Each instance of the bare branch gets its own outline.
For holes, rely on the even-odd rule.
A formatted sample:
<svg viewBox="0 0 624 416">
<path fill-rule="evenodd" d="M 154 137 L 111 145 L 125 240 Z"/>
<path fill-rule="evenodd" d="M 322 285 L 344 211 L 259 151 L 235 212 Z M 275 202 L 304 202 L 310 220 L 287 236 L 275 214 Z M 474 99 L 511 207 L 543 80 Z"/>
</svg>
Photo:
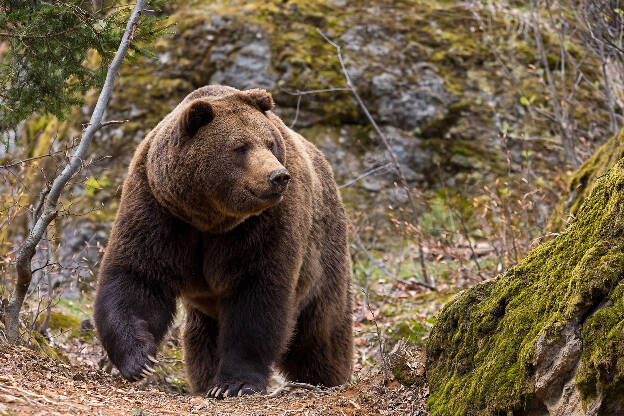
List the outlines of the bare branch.
<svg viewBox="0 0 624 416">
<path fill-rule="evenodd" d="M 60 266 L 60 263 L 54 262 L 47 262 L 44 265 L 32 270 L 31 273 L 33 273 L 33 274 L 38 271 L 42 270 L 51 266 Z"/>
<path fill-rule="evenodd" d="M 96 131 L 106 126 L 113 125 L 123 124 L 129 122 L 129 120 L 110 120 L 105 122 L 101 122 L 95 126 L 97 127 Z M 87 127 L 91 125 L 92 124 L 85 124 L 87 125 L 83 125 L 83 127 Z"/>
<path fill-rule="evenodd" d="M 308 90 L 302 91 L 298 90 L 293 92 L 294 91 L 288 91 L 284 90 L 284 94 L 285 93 L 289 95 L 299 96 L 315 94 L 328 92 L 347 91 L 352 91 L 351 88 L 343 87 L 339 87 L 335 88 L 320 89 L 314 90 Z"/>
<path fill-rule="evenodd" d="M 78 145 L 74 144 L 63 149 L 53 152 L 38 156 L 24 159 L 4 165 L 0 165 L 0 169 L 7 169 L 25 163 L 46 158 L 51 157 L 58 154 L 67 152 L 68 150 L 72 149 Z"/>
<path fill-rule="evenodd" d="M 290 126 L 292 128 L 294 127 L 298 119 L 300 112 L 300 107 L 303 95 L 317 94 L 320 93 L 342 91 L 351 91 L 351 89 L 342 87 L 340 88 L 333 88 L 312 90 L 300 91 L 298 90 L 294 92 L 285 90 L 283 92 L 289 95 L 298 96 L 296 108 L 295 116 Z"/>
<path fill-rule="evenodd" d="M 399 177 L 401 186 L 406 192 L 414 217 L 414 225 L 417 226 L 419 222 L 418 215 L 418 210 L 415 201 L 395 152 L 388 140 L 370 113 L 367 107 L 361 98 L 353 84 L 346 68 L 340 46 L 326 36 L 321 30 L 317 28 L 317 32 L 331 45 L 336 49 L 341 68 L 347 84 L 351 92 L 359 106 L 383 143 L 390 156 L 393 165 Z M 419 253 L 420 266 L 424 281 L 429 285 L 433 287 L 433 283 L 429 278 L 427 271 L 421 235 L 416 236 Z"/>
<path fill-rule="evenodd" d="M 41 210 L 44 204 L 45 200 L 51 189 L 49 185 L 47 183 L 44 189 L 41 193 L 38 202 L 35 207 L 33 211 L 32 224 L 35 224 L 39 217 L 41 213 Z"/>
<path fill-rule="evenodd" d="M 364 173 L 342 185 L 338 187 L 341 189 L 347 187 L 357 182 L 362 179 L 363 179 L 380 171 L 383 171 L 389 168 L 392 165 L 389 163 L 372 169 Z"/>
<path fill-rule="evenodd" d="M 570 136 L 568 114 L 561 105 L 559 96 L 557 92 L 556 84 L 551 71 L 542 36 L 538 23 L 535 1 L 530 2 L 531 15 L 532 19 L 531 26 L 541 62 L 546 78 L 546 85 L 549 90 L 551 104 L 554 112 L 561 136 L 567 159 L 572 164 L 575 169 L 581 164 L 575 152 L 574 145 Z M 564 64 L 562 58 L 562 66 Z"/>
</svg>

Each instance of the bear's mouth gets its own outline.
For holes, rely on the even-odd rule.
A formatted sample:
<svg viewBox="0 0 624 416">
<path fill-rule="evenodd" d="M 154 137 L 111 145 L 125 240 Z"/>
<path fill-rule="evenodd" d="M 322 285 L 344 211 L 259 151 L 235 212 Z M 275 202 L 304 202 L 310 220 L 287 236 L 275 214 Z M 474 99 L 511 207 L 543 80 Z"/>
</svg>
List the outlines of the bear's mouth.
<svg viewBox="0 0 624 416">
<path fill-rule="evenodd" d="M 250 189 L 247 190 L 255 197 L 261 200 L 271 202 L 275 202 L 281 199 L 283 195 L 281 192 L 277 192 L 257 193 L 255 192 Z"/>
</svg>

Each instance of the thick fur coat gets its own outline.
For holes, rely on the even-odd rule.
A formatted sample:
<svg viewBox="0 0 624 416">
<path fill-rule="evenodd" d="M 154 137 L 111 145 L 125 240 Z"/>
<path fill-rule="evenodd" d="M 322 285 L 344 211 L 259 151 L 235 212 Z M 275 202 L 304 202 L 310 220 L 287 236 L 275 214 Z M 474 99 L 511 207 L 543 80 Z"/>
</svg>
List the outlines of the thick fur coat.
<svg viewBox="0 0 624 416">
<path fill-rule="evenodd" d="M 334 386 L 348 381 L 352 366 L 352 320 L 349 259 L 347 243 L 347 221 L 330 166 L 316 147 L 286 126 L 272 111 L 273 100 L 265 90 L 242 91 L 222 86 L 206 86 L 191 93 L 151 131 L 135 152 L 123 190 L 120 206 L 100 270 L 95 306 L 95 321 L 100 338 L 110 358 L 124 377 L 135 381 L 150 373 L 158 347 L 174 317 L 177 299 L 181 299 L 188 313 L 184 334 L 185 361 L 191 389 L 218 397 L 265 392 L 272 366 L 276 366 L 291 380 Z"/>
</svg>

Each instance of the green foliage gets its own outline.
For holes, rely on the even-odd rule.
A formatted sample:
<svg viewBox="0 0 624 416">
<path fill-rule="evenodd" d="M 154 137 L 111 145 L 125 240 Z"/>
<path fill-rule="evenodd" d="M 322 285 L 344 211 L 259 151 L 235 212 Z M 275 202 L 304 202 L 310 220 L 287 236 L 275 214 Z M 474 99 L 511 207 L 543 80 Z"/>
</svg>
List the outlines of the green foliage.
<svg viewBox="0 0 624 416">
<path fill-rule="evenodd" d="M 603 404 L 621 400 L 624 389 L 624 362 L 621 358 L 624 342 L 623 317 L 624 233 L 624 159 L 600 179 L 585 199 L 574 222 L 557 238 L 536 248 L 523 261 L 503 275 L 479 285 L 459 295 L 447 305 L 438 317 L 427 344 L 428 365 L 427 376 L 431 391 L 429 404 L 432 415 L 486 415 L 519 413 L 535 396 L 533 380 L 538 339 L 558 340 L 562 329 L 571 322 L 582 322 L 584 348 L 576 381 L 587 402 L 599 391 L 603 393 Z"/>
<path fill-rule="evenodd" d="M 395 342 L 404 339 L 408 342 L 413 344 L 420 345 L 422 344 L 422 338 L 428 333 L 428 329 L 418 320 L 403 320 L 388 328 L 387 332 L 390 338 Z"/>
<path fill-rule="evenodd" d="M 110 181 L 108 177 L 104 176 L 100 178 L 96 178 L 92 176 L 85 180 L 84 184 L 85 190 L 85 195 L 89 196 L 93 196 L 100 190 L 110 185 Z"/>
<path fill-rule="evenodd" d="M 118 47 L 133 5 L 116 0 L 106 4 L 110 6 L 104 11 L 93 12 L 84 0 L 68 0 L 64 2 L 53 2 L 9 0 L 3 3 L 0 13 L 0 40 L 5 42 L 7 49 L 0 57 L 0 130 L 12 127 L 35 112 L 52 114 L 62 119 L 72 106 L 82 104 L 85 92 L 92 88 L 98 88 L 103 84 L 108 66 Z M 162 19 L 151 14 L 142 17 L 128 55 L 130 59 L 139 55 L 150 54 L 146 46 L 166 30 Z M 157 11 L 161 8 L 165 0 L 157 0 L 149 6 Z"/>
</svg>

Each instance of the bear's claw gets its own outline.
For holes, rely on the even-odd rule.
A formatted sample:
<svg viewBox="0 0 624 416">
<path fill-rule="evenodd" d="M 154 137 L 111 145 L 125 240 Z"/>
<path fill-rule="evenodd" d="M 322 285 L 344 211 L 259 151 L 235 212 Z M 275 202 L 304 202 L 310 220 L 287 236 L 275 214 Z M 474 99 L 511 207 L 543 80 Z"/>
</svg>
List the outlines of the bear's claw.
<svg viewBox="0 0 624 416">
<path fill-rule="evenodd" d="M 125 378 L 129 380 L 134 382 L 139 381 L 148 377 L 152 375 L 156 370 L 152 360 L 151 360 L 139 366 L 136 370 L 127 366 L 122 370 L 120 367 L 120 371 Z"/>
<path fill-rule="evenodd" d="M 155 368 L 153 367 L 147 366 L 139 373 L 145 377 L 148 377 L 152 375 L 155 371 Z"/>
<path fill-rule="evenodd" d="M 224 384 L 218 385 L 208 390 L 207 396 L 219 399 L 230 397 L 257 394 L 261 392 L 247 384 L 241 383 L 235 383 L 233 384 Z"/>
</svg>

